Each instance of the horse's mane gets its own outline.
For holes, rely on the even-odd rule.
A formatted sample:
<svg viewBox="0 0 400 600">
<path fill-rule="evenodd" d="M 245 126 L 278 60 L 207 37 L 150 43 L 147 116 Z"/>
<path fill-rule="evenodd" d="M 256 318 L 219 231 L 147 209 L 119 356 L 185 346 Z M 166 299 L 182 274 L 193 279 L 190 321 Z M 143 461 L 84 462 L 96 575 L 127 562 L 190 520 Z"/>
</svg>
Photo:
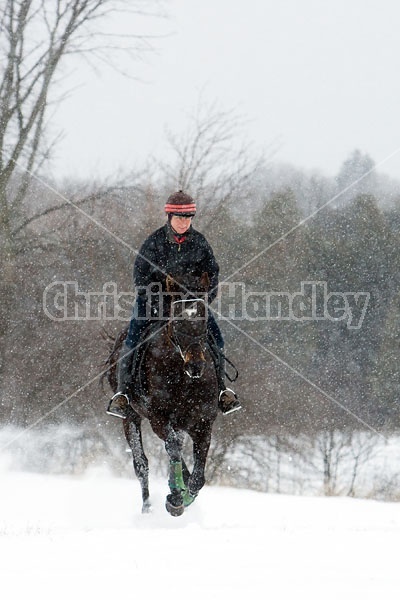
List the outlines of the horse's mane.
<svg viewBox="0 0 400 600">
<path fill-rule="evenodd" d="M 210 283 L 209 274 L 205 272 L 200 275 L 191 273 L 183 276 L 175 276 L 167 275 L 166 280 L 166 291 L 171 293 L 194 294 L 205 294 L 209 291 Z"/>
</svg>

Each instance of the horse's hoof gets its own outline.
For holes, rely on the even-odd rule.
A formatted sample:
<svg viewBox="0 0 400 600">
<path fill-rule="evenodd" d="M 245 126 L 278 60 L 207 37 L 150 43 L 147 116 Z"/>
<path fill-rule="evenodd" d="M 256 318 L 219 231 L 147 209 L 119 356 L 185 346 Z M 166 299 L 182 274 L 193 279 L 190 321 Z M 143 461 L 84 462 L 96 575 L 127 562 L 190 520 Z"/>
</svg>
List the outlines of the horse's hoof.
<svg viewBox="0 0 400 600">
<path fill-rule="evenodd" d="M 177 505 L 173 503 L 173 496 L 168 494 L 165 505 L 167 510 L 171 516 L 177 517 L 182 515 L 184 511 L 184 507 L 183 503 Z"/>
<path fill-rule="evenodd" d="M 142 506 L 142 514 L 148 514 L 152 512 L 152 507 L 150 503 L 151 502 L 144 502 Z"/>
<path fill-rule="evenodd" d="M 177 507 L 172 505 L 167 501 L 166 504 L 166 508 L 170 515 L 174 517 L 176 517 L 181 516 L 184 512 L 184 506 L 182 505 Z"/>
</svg>

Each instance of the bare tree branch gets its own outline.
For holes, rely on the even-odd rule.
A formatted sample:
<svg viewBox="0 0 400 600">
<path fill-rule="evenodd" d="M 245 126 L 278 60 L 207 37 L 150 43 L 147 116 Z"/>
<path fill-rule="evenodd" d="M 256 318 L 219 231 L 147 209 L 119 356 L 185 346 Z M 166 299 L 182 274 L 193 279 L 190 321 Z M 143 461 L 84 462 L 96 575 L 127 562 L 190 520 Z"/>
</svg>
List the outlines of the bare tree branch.
<svg viewBox="0 0 400 600">
<path fill-rule="evenodd" d="M 211 212 L 227 202 L 235 193 L 239 193 L 265 162 L 263 154 L 256 156 L 250 145 L 243 141 L 244 120 L 233 111 L 219 109 L 215 103 L 210 104 L 199 99 L 199 108 L 191 119 L 191 125 L 185 135 L 178 135 L 167 131 L 167 140 L 175 157 L 171 162 L 161 163 L 159 167 L 166 178 L 169 186 L 183 189 L 207 203 L 207 211 L 212 219 Z M 207 218 L 204 211 L 203 218 Z"/>
<path fill-rule="evenodd" d="M 11 250 L 13 243 L 13 233 L 22 231 L 33 217 L 20 221 L 20 208 L 29 186 L 29 173 L 34 173 L 47 159 L 51 146 L 46 144 L 45 127 L 50 94 L 54 86 L 60 65 L 68 55 L 76 53 L 113 66 L 113 56 L 118 52 L 127 52 L 136 58 L 150 49 L 150 38 L 143 35 L 120 35 L 112 29 L 114 15 L 124 11 L 138 16 L 158 14 L 152 8 L 156 10 L 163 5 L 155 0 L 55 0 L 51 2 L 43 0 L 4 0 L 0 5 L 1 38 L 0 43 L 0 227 L 1 241 Z M 11 185 L 17 165 L 26 175 L 18 178 L 18 185 Z"/>
</svg>

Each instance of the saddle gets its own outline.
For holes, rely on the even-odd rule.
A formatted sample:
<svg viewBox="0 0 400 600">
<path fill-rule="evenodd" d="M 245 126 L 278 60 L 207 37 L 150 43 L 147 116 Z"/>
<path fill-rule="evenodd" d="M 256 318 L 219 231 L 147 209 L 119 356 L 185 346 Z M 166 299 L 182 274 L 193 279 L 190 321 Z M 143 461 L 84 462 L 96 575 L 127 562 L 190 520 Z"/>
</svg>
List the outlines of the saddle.
<svg viewBox="0 0 400 600">
<path fill-rule="evenodd" d="M 144 396 L 146 392 L 145 387 L 145 383 L 142 376 L 142 370 L 143 360 L 148 348 L 150 342 L 152 338 L 165 324 L 165 322 L 158 320 L 156 321 L 150 321 L 141 333 L 139 338 L 139 342 L 136 347 L 133 353 L 132 352 L 131 385 L 132 395 L 137 397 Z M 128 330 L 126 329 L 126 335 Z"/>
</svg>

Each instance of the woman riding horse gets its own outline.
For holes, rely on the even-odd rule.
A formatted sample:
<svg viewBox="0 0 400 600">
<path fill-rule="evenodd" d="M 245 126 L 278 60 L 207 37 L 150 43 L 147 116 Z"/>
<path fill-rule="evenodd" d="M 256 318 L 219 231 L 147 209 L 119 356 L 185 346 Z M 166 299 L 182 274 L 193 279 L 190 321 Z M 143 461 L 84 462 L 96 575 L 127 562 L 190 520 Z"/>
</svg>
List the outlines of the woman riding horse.
<svg viewBox="0 0 400 600">
<path fill-rule="evenodd" d="M 168 219 L 167 223 L 149 236 L 143 244 L 135 260 L 133 275 L 137 295 L 127 336 L 121 349 L 118 364 L 118 383 L 117 392 L 112 398 L 106 411 L 110 414 L 125 419 L 127 415 L 127 408 L 130 402 L 129 393 L 135 350 L 140 344 L 141 335 L 151 320 L 166 318 L 165 308 L 154 300 L 162 297 L 166 290 L 166 282 L 167 274 L 177 278 L 197 275 L 207 272 L 210 282 L 208 300 L 210 304 L 217 295 L 219 270 L 212 248 L 204 236 L 192 227 L 192 220 L 196 212 L 196 204 L 192 197 L 180 190 L 168 198 L 165 209 Z M 218 349 L 217 374 L 219 389 L 218 407 L 224 415 L 239 410 L 241 406 L 234 391 L 226 387 L 223 350 L 224 342 L 220 329 L 212 313 L 208 310 L 207 328 Z M 154 289 L 162 293 L 154 293 Z M 186 288 L 187 292 L 193 291 Z"/>
<path fill-rule="evenodd" d="M 167 276 L 166 282 L 169 316 L 164 322 L 150 324 L 151 332 L 146 333 L 141 349 L 136 376 L 129 389 L 131 402 L 126 408 L 126 417 L 123 421 L 124 434 L 132 453 L 133 466 L 141 486 L 142 496 L 142 512 L 146 513 L 151 510 L 149 483 L 149 465 L 142 441 L 142 419 L 148 420 L 154 433 L 162 440 L 169 459 L 168 483 L 170 491 L 166 498 L 165 508 L 173 516 L 180 516 L 196 498 L 205 483 L 205 470 L 212 432 L 218 409 L 218 380 L 215 367 L 216 351 L 208 339 L 207 325 L 208 321 L 206 296 L 209 289 L 209 276 L 205 271 L 197 282 L 190 278 L 179 281 Z M 106 361 L 109 366 L 107 377 L 113 391 L 117 392 L 117 357 L 127 333 L 126 327 L 116 339 L 111 353 Z M 183 445 L 187 434 L 192 442 L 192 471 L 187 467 L 183 454 Z M 182 286 L 193 289 L 193 293 L 182 295 Z"/>
</svg>

